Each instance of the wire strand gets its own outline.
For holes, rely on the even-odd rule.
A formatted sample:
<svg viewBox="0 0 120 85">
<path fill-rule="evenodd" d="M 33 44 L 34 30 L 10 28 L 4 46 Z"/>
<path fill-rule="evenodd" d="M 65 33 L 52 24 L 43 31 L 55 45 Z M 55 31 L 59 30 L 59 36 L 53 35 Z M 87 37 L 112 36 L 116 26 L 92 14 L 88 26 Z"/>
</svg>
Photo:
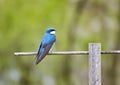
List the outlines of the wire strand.
<svg viewBox="0 0 120 85">
<path fill-rule="evenodd" d="M 66 51 L 62 52 L 49 52 L 48 55 L 88 55 L 90 53 L 87 51 Z M 17 56 L 32 56 L 37 54 L 37 52 L 15 52 L 14 55 Z M 120 50 L 107 50 L 105 51 L 101 51 L 101 54 L 120 54 Z"/>
</svg>

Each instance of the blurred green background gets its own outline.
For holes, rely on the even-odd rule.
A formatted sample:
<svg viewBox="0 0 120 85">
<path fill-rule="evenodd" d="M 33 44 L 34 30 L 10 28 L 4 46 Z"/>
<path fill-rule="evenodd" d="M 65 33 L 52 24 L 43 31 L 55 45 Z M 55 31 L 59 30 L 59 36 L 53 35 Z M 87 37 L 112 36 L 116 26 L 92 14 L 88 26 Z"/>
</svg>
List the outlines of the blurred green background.
<svg viewBox="0 0 120 85">
<path fill-rule="evenodd" d="M 40 42 L 45 32 L 48 27 L 52 27 L 56 28 L 56 32 L 57 40 L 55 45 L 53 51 L 65 51 L 72 50 L 81 51 L 88 50 L 88 43 L 97 42 L 102 44 L 102 50 L 116 50 L 120 49 L 120 0 L 0 0 L 0 85 L 88 85 L 88 56 L 84 56 L 70 55 L 72 56 L 64 55 L 66 56 L 58 55 L 53 55 L 48 56 L 40 63 L 36 66 L 34 62 L 36 57 L 34 56 L 14 56 L 14 52 L 20 52 L 37 51 L 39 47 Z M 120 85 L 120 55 L 102 55 L 102 85 Z"/>
</svg>

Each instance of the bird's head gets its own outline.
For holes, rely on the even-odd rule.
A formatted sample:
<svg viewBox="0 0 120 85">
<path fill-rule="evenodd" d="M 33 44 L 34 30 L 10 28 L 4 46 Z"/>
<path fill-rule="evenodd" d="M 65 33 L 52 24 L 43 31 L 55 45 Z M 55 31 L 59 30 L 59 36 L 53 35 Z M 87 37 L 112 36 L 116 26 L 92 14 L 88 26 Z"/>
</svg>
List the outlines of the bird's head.
<svg viewBox="0 0 120 85">
<path fill-rule="evenodd" d="M 46 33 L 53 34 L 55 34 L 55 29 L 53 28 L 48 28 L 46 31 Z"/>
</svg>

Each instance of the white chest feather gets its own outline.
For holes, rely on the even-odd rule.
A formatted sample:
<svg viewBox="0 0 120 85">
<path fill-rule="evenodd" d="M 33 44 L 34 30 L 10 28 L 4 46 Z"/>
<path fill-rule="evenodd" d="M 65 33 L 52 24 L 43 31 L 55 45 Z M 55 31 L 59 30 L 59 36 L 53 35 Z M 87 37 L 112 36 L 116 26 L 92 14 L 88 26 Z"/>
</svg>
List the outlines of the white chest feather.
<svg viewBox="0 0 120 85">
<path fill-rule="evenodd" d="M 53 32 L 50 32 L 50 34 L 55 34 L 55 31 L 51 31 Z"/>
</svg>

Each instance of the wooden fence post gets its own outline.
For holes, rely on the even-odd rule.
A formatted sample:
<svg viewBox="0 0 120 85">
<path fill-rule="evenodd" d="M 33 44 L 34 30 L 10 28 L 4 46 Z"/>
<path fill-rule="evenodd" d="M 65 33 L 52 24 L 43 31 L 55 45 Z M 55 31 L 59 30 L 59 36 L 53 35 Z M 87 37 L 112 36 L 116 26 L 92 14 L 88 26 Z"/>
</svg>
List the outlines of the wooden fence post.
<svg viewBox="0 0 120 85">
<path fill-rule="evenodd" d="M 89 85 L 101 85 L 101 44 L 99 43 L 90 43 L 89 46 Z"/>
</svg>

